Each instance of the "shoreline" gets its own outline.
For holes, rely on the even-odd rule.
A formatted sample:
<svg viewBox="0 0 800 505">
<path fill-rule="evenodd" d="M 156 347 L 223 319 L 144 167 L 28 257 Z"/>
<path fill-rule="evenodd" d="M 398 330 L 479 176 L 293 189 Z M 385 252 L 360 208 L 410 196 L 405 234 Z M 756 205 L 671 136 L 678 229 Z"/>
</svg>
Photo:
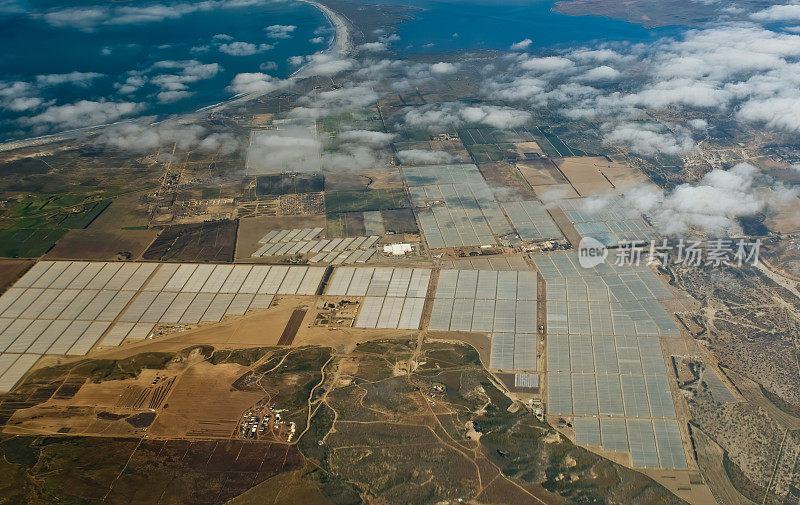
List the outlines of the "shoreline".
<svg viewBox="0 0 800 505">
<path fill-rule="evenodd" d="M 330 43 L 326 49 L 313 54 L 336 54 L 340 56 L 346 56 L 354 50 L 347 19 L 340 14 L 326 6 L 314 0 L 295 0 L 310 5 L 321 11 L 334 30 L 334 34 Z M 101 130 L 106 127 L 131 121 L 135 121 L 140 118 L 128 118 L 110 124 L 96 125 L 39 136 L 0 143 L 0 152 L 5 152 L 23 148 L 39 146 L 61 141 L 68 140 L 76 134 L 89 132 L 93 130 Z M 195 110 L 175 115 L 175 117 L 186 117 L 195 114 L 211 112 L 223 109 L 227 106 L 252 100 L 264 95 L 266 93 L 250 93 L 233 96 L 220 102 L 199 108 Z M 306 63 L 284 80 L 291 81 L 312 76 L 308 71 L 310 63 Z"/>
<path fill-rule="evenodd" d="M 325 55 L 336 54 L 341 57 L 343 57 L 351 53 L 354 49 L 347 20 L 340 14 L 326 6 L 314 0 L 295 0 L 298 2 L 308 4 L 320 10 L 334 29 L 334 35 L 328 47 L 324 50 L 313 54 L 321 54 Z M 269 93 L 254 92 L 233 97 L 227 100 L 214 105 L 205 107 L 194 112 L 203 112 L 220 110 L 226 106 L 240 103 L 255 99 Z M 287 81 L 292 81 L 309 77 L 313 75 L 308 70 L 312 63 L 306 63 L 285 79 Z"/>
<path fill-rule="evenodd" d="M 342 58 L 351 53 L 354 49 L 347 20 L 341 14 L 314 0 L 295 0 L 299 2 L 308 4 L 320 10 L 334 29 L 334 35 L 327 48 L 314 54 L 336 54 Z M 232 104 L 237 104 L 256 99 L 269 93 L 256 92 L 237 95 L 221 102 L 198 109 L 194 113 L 219 111 Z M 311 64 L 307 62 L 284 80 L 292 81 L 309 77 L 313 75 L 307 71 Z"/>
<path fill-rule="evenodd" d="M 296 0 L 299 2 L 306 3 L 315 7 L 322 12 L 334 28 L 334 36 L 328 48 L 322 53 L 330 53 L 337 48 L 340 56 L 346 55 L 353 51 L 353 45 L 350 34 L 350 29 L 347 21 L 345 17 L 320 2 L 313 0 Z"/>
</svg>

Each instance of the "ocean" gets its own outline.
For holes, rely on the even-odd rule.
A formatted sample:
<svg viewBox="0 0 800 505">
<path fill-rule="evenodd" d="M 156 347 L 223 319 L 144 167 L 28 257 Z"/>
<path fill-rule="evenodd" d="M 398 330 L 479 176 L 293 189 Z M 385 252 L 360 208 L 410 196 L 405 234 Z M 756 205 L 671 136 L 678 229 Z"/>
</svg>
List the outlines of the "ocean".
<svg viewBox="0 0 800 505">
<path fill-rule="evenodd" d="M 299 68 L 302 57 L 327 48 L 333 37 L 333 29 L 320 10 L 306 3 L 276 0 L 175 0 L 171 3 L 133 2 L 98 3 L 94 0 L 75 0 L 68 4 L 46 0 L 0 0 L 0 44 L 8 50 L 0 53 L 0 141 L 13 140 L 115 121 L 137 115 L 167 115 L 192 111 L 229 99 L 234 92 L 228 87 L 236 73 L 261 72 L 283 79 Z M 421 8 L 413 12 L 414 19 L 400 23 L 392 48 L 402 54 L 481 49 L 507 49 L 511 44 L 530 38 L 528 50 L 545 53 L 557 48 L 617 42 L 645 42 L 679 33 L 683 27 L 648 29 L 632 23 L 596 16 L 573 17 L 551 12 L 551 0 L 379 0 Z"/>
<path fill-rule="evenodd" d="M 533 41 L 528 49 L 537 52 L 546 52 L 553 49 L 611 42 L 646 42 L 680 33 L 685 28 L 678 26 L 650 29 L 637 24 L 600 16 L 568 16 L 551 11 L 555 2 L 548 0 L 383 0 L 396 4 L 421 8 L 412 14 L 414 19 L 401 23 L 397 33 L 399 40 L 393 43 L 392 48 L 409 53 L 489 49 L 508 49 L 512 44 L 527 39 Z"/>
<path fill-rule="evenodd" d="M 306 3 L 247 0 L 205 0 L 197 3 L 159 4 L 141 2 L 124 4 L 115 2 L 68 4 L 59 1 L 60 8 L 36 8 L 36 2 L 9 5 L 0 1 L 0 45 L 7 49 L 0 53 L 0 138 L 8 140 L 61 131 L 91 123 L 119 120 L 110 102 L 136 103 L 136 114 L 164 115 L 187 112 L 225 100 L 233 94 L 227 88 L 235 75 L 244 72 L 263 72 L 282 79 L 297 70 L 299 64 L 288 61 L 293 57 L 308 55 L 328 47 L 333 35 L 329 22 L 317 8 Z M 71 121 L 64 117 L 69 110 L 63 106 L 89 101 L 73 112 L 83 116 Z M 53 6 L 52 2 L 41 0 L 42 5 Z"/>
</svg>

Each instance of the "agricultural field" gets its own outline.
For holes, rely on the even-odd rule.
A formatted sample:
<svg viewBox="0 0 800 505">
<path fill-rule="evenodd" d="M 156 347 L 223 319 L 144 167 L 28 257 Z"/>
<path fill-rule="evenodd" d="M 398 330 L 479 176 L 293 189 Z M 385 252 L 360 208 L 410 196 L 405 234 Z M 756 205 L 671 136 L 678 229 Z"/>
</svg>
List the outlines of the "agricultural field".
<svg viewBox="0 0 800 505">
<path fill-rule="evenodd" d="M 526 200 L 535 200 L 535 195 L 530 186 L 524 178 L 520 176 L 513 166 L 505 163 L 486 163 L 477 165 L 483 176 L 492 189 L 496 199 L 500 202 L 504 202 Z"/>
<path fill-rule="evenodd" d="M 319 192 L 324 190 L 325 186 L 325 179 L 324 175 L 320 173 L 314 174 L 286 174 L 262 175 L 256 177 L 256 196 L 292 194 Z"/>
<path fill-rule="evenodd" d="M 326 215 L 326 225 L 325 236 L 329 238 L 358 237 L 366 234 L 364 223 L 363 212 L 351 212 L 347 213 L 330 213 Z"/>
<path fill-rule="evenodd" d="M 238 222 L 227 220 L 196 225 L 175 225 L 166 227 L 142 255 L 143 259 L 182 261 L 233 261 L 237 232 Z"/>
<path fill-rule="evenodd" d="M 404 190 L 400 188 L 395 189 L 373 189 L 365 191 L 347 191 L 325 192 L 325 203 L 326 211 L 330 214 L 336 214 L 348 212 L 356 212 L 373 211 L 390 209 L 405 208 L 409 206 L 408 199 Z"/>
<path fill-rule="evenodd" d="M 17 200 L 9 200 L 0 217 L 0 256 L 11 257 L 38 257 L 45 253 L 69 230 L 78 230 L 88 228 L 109 206 L 112 200 L 98 200 L 96 196 L 85 194 L 73 193 L 59 196 L 31 196 Z"/>
<path fill-rule="evenodd" d="M 405 209 L 394 209 L 382 210 L 381 213 L 386 231 L 398 234 L 413 234 L 419 232 L 412 210 L 403 208 Z"/>
</svg>

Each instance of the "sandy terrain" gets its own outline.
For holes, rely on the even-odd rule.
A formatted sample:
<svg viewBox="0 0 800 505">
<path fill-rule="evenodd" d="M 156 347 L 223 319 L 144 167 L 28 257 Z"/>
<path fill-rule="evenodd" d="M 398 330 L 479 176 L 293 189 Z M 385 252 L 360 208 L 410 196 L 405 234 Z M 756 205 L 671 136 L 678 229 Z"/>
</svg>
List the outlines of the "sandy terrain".
<svg viewBox="0 0 800 505">
<path fill-rule="evenodd" d="M 605 157 L 568 157 L 557 160 L 556 163 L 561 171 L 569 180 L 578 193 L 583 196 L 607 193 L 614 189 L 645 181 L 645 175 L 621 163 L 609 162 Z"/>
</svg>

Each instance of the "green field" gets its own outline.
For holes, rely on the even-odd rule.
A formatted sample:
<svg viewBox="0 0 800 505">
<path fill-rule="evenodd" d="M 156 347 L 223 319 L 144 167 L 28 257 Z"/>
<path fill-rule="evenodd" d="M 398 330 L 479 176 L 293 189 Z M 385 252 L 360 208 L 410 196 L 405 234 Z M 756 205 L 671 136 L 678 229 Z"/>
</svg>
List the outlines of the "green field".
<svg viewBox="0 0 800 505">
<path fill-rule="evenodd" d="M 392 189 L 379 189 L 364 191 L 348 191 L 326 192 L 325 199 L 326 211 L 332 214 L 350 212 L 357 212 L 381 210 L 399 208 L 405 208 L 409 206 L 408 199 L 405 192 L 402 188 L 394 188 Z"/>
<path fill-rule="evenodd" d="M 39 229 L 22 228 L 11 230 L 0 230 L 0 257 L 23 258 L 33 258 L 38 257 L 44 254 L 65 234 L 67 230 L 58 228 L 50 229 L 45 228 Z"/>
<path fill-rule="evenodd" d="M 505 158 L 505 152 L 515 149 L 512 144 L 473 144 L 466 147 L 467 149 L 476 163 L 485 163 L 501 161 Z"/>
<path fill-rule="evenodd" d="M 85 229 L 113 203 L 111 199 L 98 200 L 79 193 L 68 193 L 56 196 L 40 195 L 32 196 L 16 201 L 10 201 L 0 217 L 0 257 L 38 257 L 45 253 L 70 229 Z"/>
<path fill-rule="evenodd" d="M 293 174 L 277 174 L 258 176 L 256 179 L 256 192 L 257 196 L 274 195 L 291 194 L 315 192 L 323 191 L 324 187 L 324 175 L 318 173 L 312 174 Z"/>
<path fill-rule="evenodd" d="M 103 201 L 93 202 L 77 207 L 63 218 L 58 224 L 60 227 L 68 229 L 83 229 L 88 227 L 112 202 L 111 200 L 101 200 Z"/>
</svg>

